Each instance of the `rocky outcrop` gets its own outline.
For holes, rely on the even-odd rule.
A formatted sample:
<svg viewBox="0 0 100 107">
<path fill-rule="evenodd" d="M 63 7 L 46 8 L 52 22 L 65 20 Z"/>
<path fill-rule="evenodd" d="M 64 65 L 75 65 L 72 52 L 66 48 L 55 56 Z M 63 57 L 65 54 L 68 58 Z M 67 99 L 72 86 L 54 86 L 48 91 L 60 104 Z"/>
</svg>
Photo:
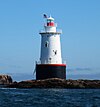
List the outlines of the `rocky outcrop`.
<svg viewBox="0 0 100 107">
<path fill-rule="evenodd" d="M 32 80 L 17 82 L 15 82 L 7 86 L 10 88 L 67 88 L 74 89 L 72 88 L 79 89 L 94 88 L 100 88 L 100 80 L 80 80 L 82 79 L 78 80 L 69 80 L 71 79 L 67 80 L 56 78 L 50 78 L 52 79 L 38 80 Z"/>
<path fill-rule="evenodd" d="M 12 80 L 11 76 L 7 75 L 0 75 L 0 85 L 2 85 L 11 84 L 13 80 Z"/>
</svg>

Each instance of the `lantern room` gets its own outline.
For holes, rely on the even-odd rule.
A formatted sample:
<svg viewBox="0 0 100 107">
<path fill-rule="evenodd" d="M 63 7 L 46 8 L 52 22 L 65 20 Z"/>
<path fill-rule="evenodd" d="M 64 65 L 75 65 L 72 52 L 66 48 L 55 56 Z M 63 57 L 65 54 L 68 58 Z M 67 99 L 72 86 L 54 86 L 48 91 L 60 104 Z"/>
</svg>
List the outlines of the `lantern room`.
<svg viewBox="0 0 100 107">
<path fill-rule="evenodd" d="M 48 19 L 47 17 L 47 26 L 54 26 L 54 18 L 52 18 L 51 15 Z"/>
<path fill-rule="evenodd" d="M 53 19 L 50 15 L 50 17 L 47 17 L 46 20 L 46 24 L 44 24 L 45 32 L 56 32 L 56 29 L 57 25 L 54 21 L 54 17 Z"/>
</svg>

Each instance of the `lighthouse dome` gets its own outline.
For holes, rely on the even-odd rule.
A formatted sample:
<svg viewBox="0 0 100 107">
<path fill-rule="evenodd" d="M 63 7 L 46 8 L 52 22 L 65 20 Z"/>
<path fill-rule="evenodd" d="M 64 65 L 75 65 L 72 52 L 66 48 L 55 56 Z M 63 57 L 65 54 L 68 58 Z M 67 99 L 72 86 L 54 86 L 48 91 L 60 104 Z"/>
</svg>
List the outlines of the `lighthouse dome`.
<svg viewBox="0 0 100 107">
<path fill-rule="evenodd" d="M 55 21 L 53 20 L 55 19 L 50 16 L 51 17 L 47 18 L 47 21 Z"/>
</svg>

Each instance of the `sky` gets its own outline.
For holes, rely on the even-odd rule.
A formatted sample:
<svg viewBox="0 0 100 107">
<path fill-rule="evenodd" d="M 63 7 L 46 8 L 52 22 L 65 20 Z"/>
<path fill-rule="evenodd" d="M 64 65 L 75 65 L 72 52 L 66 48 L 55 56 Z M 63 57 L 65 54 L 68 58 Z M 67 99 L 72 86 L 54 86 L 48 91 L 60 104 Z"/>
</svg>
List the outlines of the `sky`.
<svg viewBox="0 0 100 107">
<path fill-rule="evenodd" d="M 40 57 L 40 53 L 41 37 L 38 32 L 43 29 L 44 22 L 43 15 L 44 13 L 53 17 L 58 26 L 58 29 L 62 29 L 63 32 L 61 36 L 62 57 L 65 62 L 66 60 L 67 68 L 66 75 L 66 79 L 100 79 L 100 0 L 49 0 L 51 1 L 45 0 L 0 0 L 0 74 L 6 74 L 11 75 L 14 81 L 17 81 L 29 79 L 35 79 L 35 74 L 33 77 L 33 73 L 35 68 L 35 61 L 38 61 Z"/>
</svg>

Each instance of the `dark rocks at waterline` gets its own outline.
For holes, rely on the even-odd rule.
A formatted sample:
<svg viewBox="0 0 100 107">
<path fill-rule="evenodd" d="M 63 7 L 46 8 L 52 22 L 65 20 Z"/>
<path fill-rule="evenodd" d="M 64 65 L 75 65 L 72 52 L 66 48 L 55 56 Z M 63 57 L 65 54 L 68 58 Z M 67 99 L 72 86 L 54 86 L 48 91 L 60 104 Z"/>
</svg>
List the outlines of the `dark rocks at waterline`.
<svg viewBox="0 0 100 107">
<path fill-rule="evenodd" d="M 77 89 L 81 89 L 94 88 L 100 88 L 100 80 L 81 80 L 83 79 L 75 80 L 67 80 L 56 78 L 50 78 L 52 79 L 38 80 L 30 80 L 18 82 L 14 82 L 6 87 L 13 88 L 64 88 L 75 89 L 73 88 Z"/>
<path fill-rule="evenodd" d="M 11 84 L 13 81 L 11 77 L 12 76 L 6 75 L 0 75 L 0 85 L 2 85 Z"/>
</svg>

